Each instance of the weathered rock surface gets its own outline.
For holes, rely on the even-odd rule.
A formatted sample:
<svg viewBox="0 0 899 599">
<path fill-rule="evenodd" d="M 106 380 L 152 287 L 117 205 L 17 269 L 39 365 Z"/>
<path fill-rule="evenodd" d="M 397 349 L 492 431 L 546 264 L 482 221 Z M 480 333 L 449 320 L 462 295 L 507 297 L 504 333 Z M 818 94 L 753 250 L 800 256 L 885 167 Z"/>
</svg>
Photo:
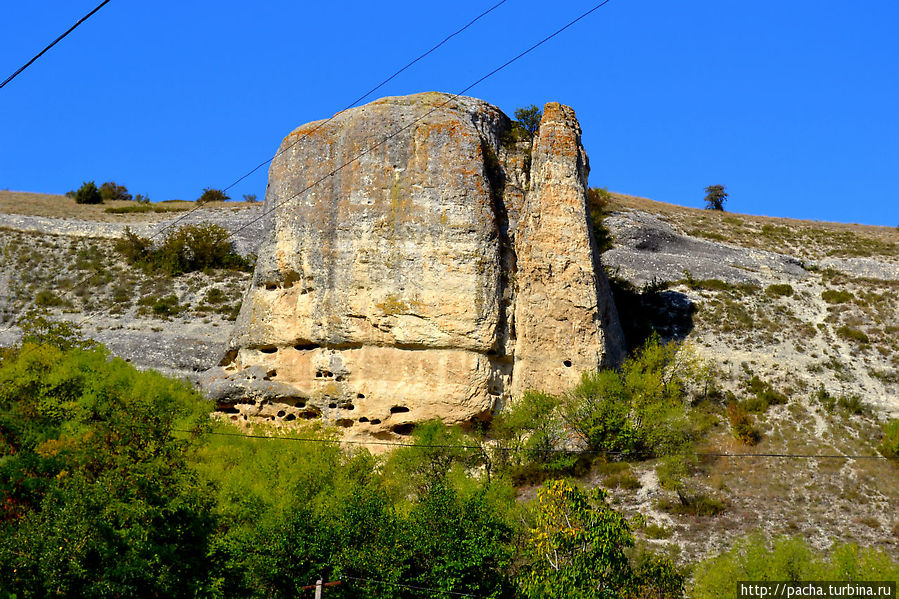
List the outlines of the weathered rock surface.
<svg viewBox="0 0 899 599">
<path fill-rule="evenodd" d="M 234 420 L 256 416 L 283 421 L 320 413 L 328 422 L 351 428 L 350 434 L 388 435 L 409 431 L 413 423 L 436 417 L 455 423 L 488 416 L 496 406 L 532 386 L 559 392 L 577 379 L 582 371 L 620 359 L 623 349 L 619 326 L 587 222 L 585 187 L 587 164 L 574 111 L 558 104 L 548 105 L 532 151 L 526 144 L 502 143 L 511 121 L 495 107 L 476 99 L 428 93 L 384 99 L 299 128 L 286 137 L 271 167 L 264 210 L 273 210 L 271 225 L 261 246 L 253 283 L 244 300 L 223 368 L 208 372 L 206 388 L 232 411 Z M 254 404 L 233 402 L 237 387 L 254 397 Z M 280 406 L 272 415 L 258 413 L 262 401 Z"/>
<path fill-rule="evenodd" d="M 557 103 L 549 103 L 545 107 L 539 133 L 534 143 L 530 183 L 516 244 L 519 288 L 515 311 L 516 332 L 515 361 L 512 377 L 512 394 L 516 396 L 531 387 L 557 391 L 564 390 L 578 381 L 582 372 L 595 369 L 606 359 L 617 363 L 624 354 L 622 337 L 607 282 L 598 261 L 597 251 L 585 213 L 587 157 L 580 142 L 580 129 L 573 110 Z"/>
<path fill-rule="evenodd" d="M 777 253 L 729 245 L 695 238 L 679 233 L 671 225 L 654 215 L 636 211 L 614 215 L 604 220 L 615 240 L 615 247 L 603 254 L 603 261 L 607 269 L 620 272 L 621 276 L 639 286 L 655 281 L 670 282 L 681 280 L 688 275 L 696 279 L 718 279 L 731 283 L 747 283 L 758 284 L 762 275 L 775 274 L 798 279 L 807 277 L 808 273 L 797 258 Z"/>
</svg>

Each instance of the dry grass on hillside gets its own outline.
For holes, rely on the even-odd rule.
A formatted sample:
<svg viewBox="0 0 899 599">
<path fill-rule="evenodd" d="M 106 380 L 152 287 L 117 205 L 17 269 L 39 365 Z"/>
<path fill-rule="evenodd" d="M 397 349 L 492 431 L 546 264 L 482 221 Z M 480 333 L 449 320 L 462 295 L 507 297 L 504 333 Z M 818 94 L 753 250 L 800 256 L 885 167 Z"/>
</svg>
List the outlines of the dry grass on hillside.
<svg viewBox="0 0 899 599">
<path fill-rule="evenodd" d="M 890 262 L 899 260 L 899 227 L 877 226 L 792 219 L 712 211 L 669 204 L 629 195 L 613 193 L 614 204 L 610 208 L 639 210 L 662 216 L 689 235 L 746 247 L 793 255 L 803 259 L 869 257 L 888 258 Z"/>
<path fill-rule="evenodd" d="M 99 222 L 128 222 L 153 221 L 166 217 L 166 213 L 153 212 L 139 213 L 112 214 L 105 211 L 109 208 L 127 208 L 139 206 L 135 201 L 111 201 L 95 205 L 77 204 L 74 199 L 61 195 L 11 191 L 0 191 L 0 213 L 57 218 L 71 218 Z M 195 202 L 181 201 L 172 201 L 161 203 L 153 203 L 154 207 L 164 209 L 173 213 L 186 211 L 196 206 Z M 232 208 L 253 205 L 242 202 L 228 202 L 221 204 L 205 205 L 210 208 L 225 206 Z"/>
</svg>

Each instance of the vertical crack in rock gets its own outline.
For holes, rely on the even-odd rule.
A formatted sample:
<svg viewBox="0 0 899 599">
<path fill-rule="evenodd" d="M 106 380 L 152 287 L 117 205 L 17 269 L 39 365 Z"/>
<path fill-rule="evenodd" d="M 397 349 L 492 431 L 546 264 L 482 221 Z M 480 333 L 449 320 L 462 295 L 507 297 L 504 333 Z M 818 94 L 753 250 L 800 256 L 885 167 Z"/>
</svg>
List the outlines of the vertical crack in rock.
<svg viewBox="0 0 899 599">
<path fill-rule="evenodd" d="M 602 271 L 594 269 L 595 242 L 590 238 L 585 198 L 586 162 L 573 110 L 551 103 L 531 152 L 527 144 L 502 142 L 512 122 L 496 108 L 477 99 L 429 93 L 384 99 L 296 129 L 281 144 L 294 148 L 276 157 L 270 168 L 265 210 L 276 207 L 222 366 L 205 374 L 204 388 L 237 421 L 259 419 L 288 423 L 317 417 L 353 436 L 407 435 L 417 422 L 436 417 L 450 423 L 488 417 L 494 408 L 532 386 L 558 392 L 586 370 L 620 358 L 620 331 Z M 338 172 L 333 171 L 395 132 L 400 132 Z M 299 193 L 324 176 L 327 181 Z"/>
</svg>

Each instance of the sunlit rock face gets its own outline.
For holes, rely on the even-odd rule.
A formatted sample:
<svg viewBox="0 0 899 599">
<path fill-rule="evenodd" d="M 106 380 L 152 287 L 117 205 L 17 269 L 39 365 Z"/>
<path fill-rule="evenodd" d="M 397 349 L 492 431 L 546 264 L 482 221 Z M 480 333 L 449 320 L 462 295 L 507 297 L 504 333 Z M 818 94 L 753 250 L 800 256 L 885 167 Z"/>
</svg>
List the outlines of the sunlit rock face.
<svg viewBox="0 0 899 599">
<path fill-rule="evenodd" d="M 531 387 L 558 393 L 576 381 L 582 372 L 620 359 L 624 348 L 620 328 L 588 224 L 585 189 L 588 165 L 574 111 L 555 103 L 548 104 L 534 142 L 515 141 L 510 120 L 499 109 L 479 100 L 433 93 L 383 99 L 298 128 L 285 138 L 271 166 L 264 210 L 272 212 L 250 289 L 247 293 L 222 367 L 207 373 L 204 385 L 227 416 L 237 421 L 262 419 L 283 422 L 317 418 L 346 428 L 348 434 L 384 437 L 407 434 L 417 422 L 437 417 L 451 424 L 489 417 L 495 409 Z"/>
</svg>

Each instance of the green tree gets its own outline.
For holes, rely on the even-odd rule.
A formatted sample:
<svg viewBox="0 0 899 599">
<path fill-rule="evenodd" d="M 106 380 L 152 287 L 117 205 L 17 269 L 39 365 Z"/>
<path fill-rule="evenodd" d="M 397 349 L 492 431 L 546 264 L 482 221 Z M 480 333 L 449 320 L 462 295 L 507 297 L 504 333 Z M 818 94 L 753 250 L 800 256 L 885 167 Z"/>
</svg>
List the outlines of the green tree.
<svg viewBox="0 0 899 599">
<path fill-rule="evenodd" d="M 724 185 L 711 185 L 705 188 L 706 195 L 704 199 L 706 209 L 711 210 L 724 211 L 724 204 L 728 196 Z"/>
<path fill-rule="evenodd" d="M 532 137 L 535 135 L 539 127 L 542 116 L 541 110 L 535 105 L 529 105 L 531 106 L 518 108 L 513 112 L 517 121 L 528 133 Z"/>
<path fill-rule="evenodd" d="M 99 189 L 100 197 L 105 201 L 119 200 L 130 201 L 133 199 L 125 186 L 116 184 L 115 182 L 109 181 L 102 184 Z"/>
<path fill-rule="evenodd" d="M 738 581 L 784 581 L 797 582 L 813 580 L 852 581 L 874 580 L 899 582 L 899 562 L 886 551 L 872 548 L 861 549 L 855 544 L 834 544 L 827 553 L 816 553 L 804 539 L 797 537 L 777 537 L 769 541 L 759 532 L 735 541 L 729 550 L 717 556 L 705 560 L 696 565 L 690 595 L 696 599 L 736 599 L 738 595 Z"/>
<path fill-rule="evenodd" d="M 211 202 L 223 202 L 231 199 L 224 191 L 213 188 L 204 188 L 202 194 L 197 200 L 197 204 L 203 204 Z"/>
<path fill-rule="evenodd" d="M 637 597 L 673 599 L 682 597 L 686 577 L 669 560 L 644 551 L 636 555 L 633 563 L 629 553 L 636 543 L 629 522 L 607 504 L 605 491 L 598 489 L 582 491 L 569 481 L 556 480 L 546 483 L 538 492 L 534 525 L 528 532 L 525 551 L 526 563 L 522 571 L 520 585 L 525 597 L 532 598 L 552 597 L 562 599 L 621 599 Z"/>
<path fill-rule="evenodd" d="M 99 204 L 103 202 L 103 199 L 94 181 L 83 182 L 81 187 L 75 192 L 74 197 L 77 204 Z"/>
<path fill-rule="evenodd" d="M 583 492 L 568 481 L 558 480 L 546 483 L 538 492 L 535 522 L 527 537 L 527 553 L 529 560 L 521 585 L 525 596 L 531 598 L 553 597 L 563 599 L 625 598 L 637 583 L 624 550 L 634 545 L 635 540 L 627 520 L 607 505 L 605 492 L 600 489 Z"/>
<path fill-rule="evenodd" d="M 0 366 L 0 555 L 0 587 L 21 596 L 115 597 L 120 596 L 194 596 L 206 583 L 210 566 L 205 557 L 208 538 L 214 528 L 209 492 L 187 460 L 210 406 L 185 383 L 167 379 L 156 372 L 141 373 L 120 359 L 111 359 L 105 349 L 62 348 L 26 342 L 15 355 L 5 358 Z M 193 431 L 177 435 L 176 429 Z"/>
</svg>

